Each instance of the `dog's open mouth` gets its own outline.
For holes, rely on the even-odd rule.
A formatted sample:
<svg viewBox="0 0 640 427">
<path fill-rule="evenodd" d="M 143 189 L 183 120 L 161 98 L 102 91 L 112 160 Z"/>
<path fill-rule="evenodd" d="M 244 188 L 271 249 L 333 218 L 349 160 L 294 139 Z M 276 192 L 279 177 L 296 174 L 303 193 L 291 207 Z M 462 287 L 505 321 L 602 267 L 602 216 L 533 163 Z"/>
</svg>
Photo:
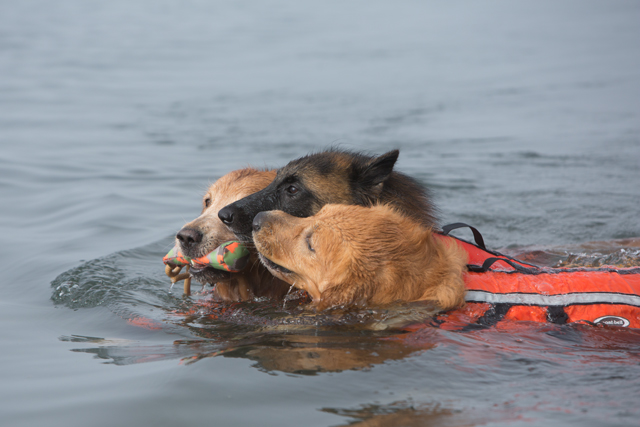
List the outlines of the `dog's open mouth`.
<svg viewBox="0 0 640 427">
<path fill-rule="evenodd" d="M 259 253 L 259 257 L 262 263 L 268 268 L 275 271 L 279 272 L 283 274 L 292 274 L 294 273 L 290 270 L 274 262 L 267 258 L 261 253 Z"/>
<path fill-rule="evenodd" d="M 228 280 L 231 278 L 231 273 L 226 271 L 221 270 L 210 267 L 198 267 L 192 266 L 190 272 L 193 278 L 197 281 L 201 283 L 206 283 L 213 284 L 219 281 Z"/>
</svg>

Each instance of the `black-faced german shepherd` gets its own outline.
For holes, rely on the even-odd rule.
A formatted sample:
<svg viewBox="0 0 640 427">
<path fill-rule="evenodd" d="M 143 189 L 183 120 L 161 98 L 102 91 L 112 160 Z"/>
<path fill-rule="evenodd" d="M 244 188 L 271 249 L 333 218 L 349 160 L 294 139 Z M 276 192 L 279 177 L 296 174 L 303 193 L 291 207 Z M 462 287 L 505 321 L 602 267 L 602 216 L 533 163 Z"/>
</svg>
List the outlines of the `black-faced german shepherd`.
<svg viewBox="0 0 640 427">
<path fill-rule="evenodd" d="M 219 217 L 240 240 L 251 241 L 253 219 L 261 211 L 280 210 L 297 217 L 306 217 L 314 215 L 326 204 L 352 204 L 366 206 L 379 202 L 397 207 L 400 211 L 430 227 L 436 225 L 435 210 L 425 189 L 413 179 L 392 169 L 400 153 L 397 149 L 377 157 L 337 150 L 312 154 L 292 161 L 278 171 L 275 179 L 264 189 L 226 206 L 217 213 Z"/>
</svg>

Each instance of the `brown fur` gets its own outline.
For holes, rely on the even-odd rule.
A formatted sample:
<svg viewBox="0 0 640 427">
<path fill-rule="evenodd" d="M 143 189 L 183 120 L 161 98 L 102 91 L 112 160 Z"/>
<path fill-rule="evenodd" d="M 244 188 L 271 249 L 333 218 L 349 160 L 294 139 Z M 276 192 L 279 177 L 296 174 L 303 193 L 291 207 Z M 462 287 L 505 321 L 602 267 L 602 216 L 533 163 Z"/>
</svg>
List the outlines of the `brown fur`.
<svg viewBox="0 0 640 427">
<path fill-rule="evenodd" d="M 218 219 L 218 212 L 222 207 L 264 188 L 272 181 L 276 174 L 275 170 L 259 170 L 251 168 L 246 168 L 230 172 L 223 176 L 210 186 L 203 198 L 203 208 L 200 216 L 185 225 L 183 229 L 193 229 L 203 234 L 202 241 L 195 246 L 187 247 L 183 244 L 181 249 L 185 255 L 192 257 L 199 257 L 207 254 L 226 241 L 235 240 L 235 235 Z M 286 283 L 272 276 L 258 260 L 257 256 L 253 250 L 248 266 L 240 273 L 234 273 L 208 268 L 201 272 L 194 273 L 194 278 L 202 283 L 216 284 L 215 292 L 220 299 L 232 301 L 248 300 L 258 297 L 282 298 L 290 288 Z"/>
<path fill-rule="evenodd" d="M 463 275 L 467 260 L 466 252 L 453 242 L 447 244 L 433 236 L 431 228 L 425 226 L 415 219 L 407 217 L 388 205 L 378 205 L 371 207 L 340 205 L 325 205 L 314 217 L 297 218 L 280 211 L 263 212 L 256 217 L 253 238 L 265 264 L 274 275 L 309 293 L 318 309 L 347 305 L 377 305 L 395 302 L 433 301 L 444 311 L 464 304 L 464 288 Z"/>
</svg>

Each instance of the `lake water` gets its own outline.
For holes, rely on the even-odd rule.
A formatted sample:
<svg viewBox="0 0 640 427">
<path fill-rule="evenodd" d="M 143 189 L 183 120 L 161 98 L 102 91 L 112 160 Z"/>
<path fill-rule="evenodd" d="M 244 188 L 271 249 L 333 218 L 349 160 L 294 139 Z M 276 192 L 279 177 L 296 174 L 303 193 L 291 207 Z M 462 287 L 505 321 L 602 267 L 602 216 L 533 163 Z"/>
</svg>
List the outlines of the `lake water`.
<svg viewBox="0 0 640 427">
<path fill-rule="evenodd" d="M 443 223 L 463 221 L 480 228 L 489 246 L 515 253 L 536 250 L 549 265 L 570 258 L 591 266 L 610 261 L 640 265 L 640 3 L 633 1 L 430 2 L 336 1 L 313 2 L 119 1 L 102 2 L 25 0 L 0 2 L 0 257 L 4 274 L 0 291 L 1 347 L 0 415 L 3 426 L 230 425 L 328 426 L 519 425 L 638 426 L 640 391 L 640 330 L 521 324 L 461 334 L 431 328 L 405 335 L 362 329 L 357 321 L 285 325 L 287 311 L 263 301 L 227 306 L 208 302 L 204 294 L 187 299 L 164 278 L 161 258 L 171 246 L 171 236 L 198 213 L 206 185 L 227 172 L 248 165 L 278 167 L 299 156 L 332 146 L 378 153 L 400 148 L 398 168 L 432 189 Z M 374 319 L 389 313 L 359 313 Z"/>
</svg>

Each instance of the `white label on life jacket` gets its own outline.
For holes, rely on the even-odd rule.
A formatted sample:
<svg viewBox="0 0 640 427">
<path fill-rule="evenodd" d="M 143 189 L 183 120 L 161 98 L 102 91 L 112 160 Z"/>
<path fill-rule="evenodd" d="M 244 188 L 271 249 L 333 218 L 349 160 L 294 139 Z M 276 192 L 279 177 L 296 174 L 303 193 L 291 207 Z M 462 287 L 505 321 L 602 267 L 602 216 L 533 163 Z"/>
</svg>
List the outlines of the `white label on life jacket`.
<svg viewBox="0 0 640 427">
<path fill-rule="evenodd" d="M 608 315 L 610 316 L 605 316 L 598 318 L 594 321 L 594 323 L 599 324 L 603 324 L 611 326 L 615 326 L 626 327 L 631 323 L 626 319 L 618 316 L 612 316 Z"/>
</svg>

